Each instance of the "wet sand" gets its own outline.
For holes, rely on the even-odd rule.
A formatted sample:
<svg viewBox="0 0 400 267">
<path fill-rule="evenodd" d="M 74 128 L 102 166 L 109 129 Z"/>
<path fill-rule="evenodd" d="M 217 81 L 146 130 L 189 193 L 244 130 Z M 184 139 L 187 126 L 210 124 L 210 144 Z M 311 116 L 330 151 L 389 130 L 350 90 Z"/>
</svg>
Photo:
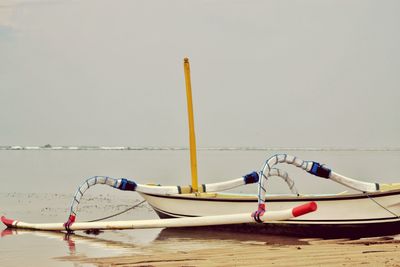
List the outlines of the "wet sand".
<svg viewBox="0 0 400 267">
<path fill-rule="evenodd" d="M 226 242 L 215 239 L 202 243 L 202 249 L 194 240 L 178 238 L 172 238 L 166 242 L 154 242 L 150 250 L 141 255 L 123 255 L 115 257 L 100 257 L 70 256 L 57 258 L 62 261 L 70 261 L 82 264 L 92 264 L 96 266 L 218 266 L 336 266 L 400 266 L 400 241 L 393 238 L 386 237 L 384 238 L 372 238 L 357 240 L 345 240 L 337 239 L 333 240 L 307 239 L 299 240 L 305 244 L 273 244 L 273 242 L 253 241 L 234 241 Z"/>
</svg>

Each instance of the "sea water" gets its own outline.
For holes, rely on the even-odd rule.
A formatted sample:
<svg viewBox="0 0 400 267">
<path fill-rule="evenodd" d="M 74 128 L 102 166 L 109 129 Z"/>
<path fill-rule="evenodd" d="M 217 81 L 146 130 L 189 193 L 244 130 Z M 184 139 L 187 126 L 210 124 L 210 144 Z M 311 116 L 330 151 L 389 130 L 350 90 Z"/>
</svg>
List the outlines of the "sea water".
<svg viewBox="0 0 400 267">
<path fill-rule="evenodd" d="M 190 185 L 190 162 L 188 149 L 112 149 L 108 148 L 88 149 L 31 149 L 9 148 L 0 150 L 0 215 L 31 222 L 62 222 L 66 220 L 73 194 L 79 185 L 87 178 L 98 175 L 132 179 L 139 183 L 155 183 L 165 185 Z M 252 235 L 228 235 L 212 233 L 197 235 L 191 233 L 159 229 L 115 231 L 102 232 L 97 235 L 81 233 L 69 236 L 62 233 L 55 233 L 24 231 L 9 231 L 2 225 L 0 243 L 0 266 L 25 266 L 29 265 L 54 266 L 67 266 L 76 265 L 64 258 L 69 256 L 100 257 L 118 255 L 127 253 L 136 254 L 151 253 L 156 244 L 167 248 L 172 239 L 181 237 L 191 241 L 190 246 L 204 246 L 210 239 L 233 243 L 237 239 L 253 240 L 260 237 Z M 267 158 L 277 153 L 292 154 L 306 160 L 313 160 L 326 164 L 336 172 L 349 177 L 371 182 L 400 182 L 397 168 L 400 162 L 400 151 L 395 149 L 389 150 L 351 150 L 337 149 L 329 150 L 307 149 L 286 150 L 256 149 L 200 149 L 198 155 L 199 183 L 217 182 L 240 177 L 255 170 L 259 170 Z M 120 191 L 103 185 L 98 185 L 88 190 L 81 202 L 78 214 L 78 221 L 93 220 L 122 211 L 138 203 L 142 200 L 137 193 Z M 294 180 L 299 193 L 329 194 L 349 190 L 341 185 L 308 174 L 292 166 L 282 166 Z M 156 215 L 148 205 L 144 204 L 115 218 L 113 220 L 155 219 Z M 267 192 L 273 194 L 290 192 L 285 183 L 279 178 L 271 178 L 267 185 Z M 253 194 L 258 192 L 255 184 L 231 190 L 237 192 Z M 277 242 L 282 242 L 286 239 L 282 237 Z"/>
</svg>

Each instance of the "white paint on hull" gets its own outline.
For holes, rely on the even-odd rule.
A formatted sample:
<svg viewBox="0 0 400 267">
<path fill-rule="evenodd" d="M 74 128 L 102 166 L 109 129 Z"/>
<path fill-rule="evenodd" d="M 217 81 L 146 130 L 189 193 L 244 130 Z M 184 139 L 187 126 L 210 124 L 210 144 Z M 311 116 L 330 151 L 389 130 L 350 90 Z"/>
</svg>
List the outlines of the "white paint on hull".
<svg viewBox="0 0 400 267">
<path fill-rule="evenodd" d="M 306 224 L 336 224 L 373 223 L 387 221 L 400 221 L 397 214 L 400 214 L 400 190 L 396 190 L 395 192 L 375 193 L 367 195 L 362 194 L 346 195 L 318 196 L 313 196 L 271 197 L 266 199 L 266 207 L 268 211 L 275 211 L 289 209 L 299 205 L 304 204 L 310 201 L 315 201 L 318 205 L 318 210 L 300 217 L 291 219 L 280 223 L 286 223 L 291 224 L 295 223 Z M 193 194 L 189 195 L 176 195 L 172 196 L 150 195 L 141 193 L 142 197 L 155 209 L 161 212 L 177 217 L 207 216 L 251 212 L 257 210 L 257 196 L 241 198 L 236 195 L 229 196 L 228 194 L 215 195 L 215 197 L 195 197 Z"/>
</svg>

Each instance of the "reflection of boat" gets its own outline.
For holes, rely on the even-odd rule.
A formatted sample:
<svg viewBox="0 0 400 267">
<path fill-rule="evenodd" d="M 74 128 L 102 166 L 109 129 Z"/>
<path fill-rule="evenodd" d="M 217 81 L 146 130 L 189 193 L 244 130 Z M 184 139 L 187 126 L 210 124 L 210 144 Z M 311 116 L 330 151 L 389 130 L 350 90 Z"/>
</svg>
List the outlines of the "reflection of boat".
<svg viewBox="0 0 400 267">
<path fill-rule="evenodd" d="M 233 241 L 244 242 L 260 242 L 268 244 L 281 245 L 301 245 L 308 244 L 308 242 L 292 236 L 272 235 L 267 234 L 257 235 L 247 233 L 237 232 L 236 230 L 234 235 L 232 235 L 232 231 L 225 231 L 219 226 L 215 226 L 211 227 L 181 228 L 166 228 L 162 230 L 159 234 L 157 238 L 158 241 L 167 241 L 171 239 L 188 240 L 196 240 L 210 242 L 208 241 L 219 240 Z M 243 227 L 237 227 L 239 229 Z"/>
<path fill-rule="evenodd" d="M 142 249 L 140 245 L 145 244 L 152 242 L 158 237 L 159 231 L 149 230 L 136 230 L 139 231 L 145 231 L 146 240 L 136 240 L 135 235 L 127 235 L 122 238 L 127 240 L 123 241 L 102 238 L 98 235 L 95 236 L 91 235 L 87 235 L 72 233 L 68 233 L 49 231 L 39 231 L 24 229 L 8 228 L 0 232 L 0 237 L 4 238 L 9 236 L 16 235 L 30 235 L 52 239 L 56 239 L 60 240 L 65 241 L 69 248 L 71 253 L 75 252 L 77 244 L 86 244 L 91 246 L 108 250 L 116 250 L 121 251 L 125 249 L 128 250 L 133 250 L 138 248 Z M 121 235 L 118 235 L 118 237 L 113 236 L 114 239 L 121 239 Z M 139 238 L 142 239 L 143 237 Z"/>
</svg>

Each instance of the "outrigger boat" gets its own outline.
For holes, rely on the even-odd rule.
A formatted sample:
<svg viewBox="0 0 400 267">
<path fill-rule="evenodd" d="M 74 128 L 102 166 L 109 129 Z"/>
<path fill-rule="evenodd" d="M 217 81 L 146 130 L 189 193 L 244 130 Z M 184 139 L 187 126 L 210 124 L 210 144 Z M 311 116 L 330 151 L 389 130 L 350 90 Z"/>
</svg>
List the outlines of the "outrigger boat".
<svg viewBox="0 0 400 267">
<path fill-rule="evenodd" d="M 318 203 L 318 210 L 300 217 L 292 218 L 286 220 L 236 226 L 223 226 L 218 229 L 238 230 L 249 232 L 261 232 L 275 234 L 286 234 L 302 236 L 335 237 L 358 237 L 400 234 L 400 184 L 368 183 L 349 178 L 334 172 L 318 163 L 310 161 L 305 161 L 290 155 L 281 154 L 274 156 L 267 160 L 258 177 L 260 177 L 258 195 L 238 194 L 218 192 L 207 192 L 207 185 L 202 185 L 200 193 L 187 193 L 165 194 L 161 192 L 143 190 L 140 194 L 154 209 L 160 218 L 168 218 L 191 217 L 239 213 L 259 207 L 252 215 L 257 221 L 257 213 L 261 213 L 265 210 L 274 211 L 280 210 L 310 202 Z M 359 191 L 358 193 L 347 193 L 316 195 L 304 195 L 298 194 L 291 179 L 283 170 L 275 169 L 271 167 L 280 163 L 292 164 L 314 175 L 339 183 L 349 188 Z M 264 181 L 273 176 L 280 176 L 286 180 L 293 193 L 289 195 L 265 195 Z M 243 177 L 244 184 L 249 180 L 247 175 Z"/>
<path fill-rule="evenodd" d="M 251 231 L 308 236 L 339 237 L 352 237 L 388 235 L 400 233 L 400 183 L 390 184 L 364 182 L 341 175 L 315 161 L 305 161 L 292 155 L 278 154 L 268 158 L 260 172 L 253 172 L 242 177 L 224 182 L 198 185 L 196 152 L 189 61 L 185 57 L 184 64 L 188 109 L 192 184 L 188 186 L 173 186 L 147 185 L 123 178 L 117 179 L 106 176 L 95 176 L 86 180 L 78 189 L 73 199 L 67 223 L 35 224 L 22 222 L 1 217 L 2 222 L 8 227 L 56 231 L 69 231 L 99 229 L 127 229 L 161 227 L 191 227 L 212 226 L 221 229 L 233 229 L 243 231 Z M 136 191 L 143 197 L 159 216 L 161 220 L 129 221 L 99 222 L 75 222 L 79 203 L 86 190 L 97 184 L 105 184 L 121 190 Z M 358 192 L 350 194 L 312 195 L 300 195 L 287 172 L 276 167 L 283 164 L 293 165 L 311 174 L 343 185 Z M 292 195 L 267 195 L 265 182 L 273 177 L 280 177 L 287 183 Z M 252 195 L 227 193 L 223 191 L 252 183 L 258 183 L 258 194 Z"/>
</svg>

